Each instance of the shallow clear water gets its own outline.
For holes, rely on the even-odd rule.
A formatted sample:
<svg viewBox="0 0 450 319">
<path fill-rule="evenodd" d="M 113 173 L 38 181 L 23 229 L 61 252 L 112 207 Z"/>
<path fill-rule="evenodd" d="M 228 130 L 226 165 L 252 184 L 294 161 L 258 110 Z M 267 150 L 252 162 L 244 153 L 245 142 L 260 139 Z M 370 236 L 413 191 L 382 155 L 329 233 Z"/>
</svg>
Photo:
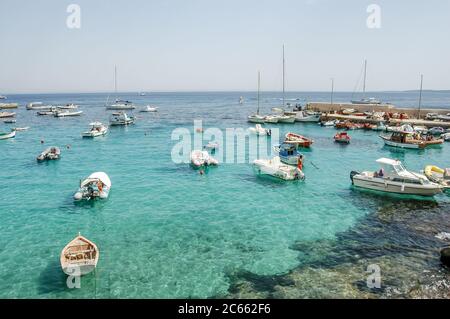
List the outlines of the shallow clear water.
<svg viewBox="0 0 450 319">
<path fill-rule="evenodd" d="M 312 124 L 277 125 L 282 135 L 289 131 L 299 132 L 316 140 L 313 148 L 306 152 L 305 182 L 285 183 L 255 176 L 249 164 L 225 164 L 211 169 L 203 176 L 185 164 L 173 164 L 170 151 L 177 141 L 170 141 L 174 128 L 185 127 L 193 131 L 193 119 L 203 119 L 204 127 L 233 128 L 247 128 L 246 116 L 255 111 L 256 101 L 251 93 L 156 93 L 143 97 L 123 94 L 122 98 L 130 99 L 140 106 L 150 103 L 159 107 L 159 113 L 134 113 L 139 117 L 137 123 L 126 128 L 114 127 L 107 136 L 92 140 L 82 139 L 80 135 L 92 120 L 108 121 L 108 115 L 103 106 L 107 96 L 103 94 L 32 95 L 8 96 L 9 100 L 21 103 L 15 125 L 0 124 L 2 132 L 13 126 L 31 126 L 28 132 L 18 132 L 16 138 L 0 142 L 0 158 L 2 165 L 0 172 L 0 282 L 0 297 L 76 298 L 127 298 L 208 297 L 229 295 L 234 273 L 247 272 L 260 276 L 283 275 L 312 259 L 292 246 L 301 242 L 304 247 L 313 247 L 322 241 L 338 241 L 343 234 L 379 209 L 381 202 L 378 196 L 354 190 L 350 186 L 349 174 L 350 170 L 377 169 L 374 160 L 380 157 L 399 158 L 412 170 L 419 170 L 430 163 L 449 168 L 450 145 L 422 151 L 400 151 L 384 147 L 376 132 L 351 131 L 352 143 L 347 146 L 335 145 L 332 140 L 335 130 Z M 93 240 L 101 250 L 99 263 L 95 273 L 82 278 L 82 289 L 68 290 L 59 263 L 60 250 L 79 232 Z M 95 171 L 106 171 L 112 180 L 112 191 L 107 201 L 76 205 L 71 198 L 80 180 Z M 23 105 L 32 101 L 51 103 L 77 103 L 84 112 L 81 117 L 60 119 L 36 116 L 34 111 L 26 111 Z M 52 144 L 62 148 L 62 159 L 56 162 L 37 164 L 35 158 L 42 150 Z M 405 106 L 414 105 L 416 93 L 386 93 L 392 103 Z M 313 101 L 328 100 L 326 93 L 289 93 L 289 98 Z M 450 94 L 430 94 L 427 106 L 447 106 L 450 100 Z M 264 93 L 262 107 L 266 111 L 279 104 L 280 93 Z M 441 195 L 430 201 L 438 206 L 449 204 L 449 197 Z M 334 99 L 350 100 L 351 94 L 339 93 Z M 237 102 L 240 95 L 246 96 L 246 103 L 241 106 Z M 394 197 L 394 202 L 405 199 Z"/>
</svg>

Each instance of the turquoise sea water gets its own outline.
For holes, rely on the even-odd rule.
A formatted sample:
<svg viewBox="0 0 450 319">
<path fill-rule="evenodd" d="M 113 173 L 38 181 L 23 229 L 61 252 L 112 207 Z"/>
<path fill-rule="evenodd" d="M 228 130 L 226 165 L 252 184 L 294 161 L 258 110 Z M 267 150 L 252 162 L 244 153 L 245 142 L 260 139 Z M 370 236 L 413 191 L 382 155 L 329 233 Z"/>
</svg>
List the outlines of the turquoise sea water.
<svg viewBox="0 0 450 319">
<path fill-rule="evenodd" d="M 108 122 L 108 114 L 104 107 L 106 94 L 27 95 L 9 96 L 9 100 L 22 103 L 17 111 L 17 124 L 0 124 L 1 132 L 13 127 L 31 126 L 28 132 L 18 132 L 16 138 L 0 142 L 0 219 L 0 298 L 175 298 L 228 296 L 235 273 L 246 272 L 261 276 L 283 275 L 305 263 L 304 255 L 292 245 L 312 246 L 323 240 L 334 241 L 377 211 L 383 201 L 378 195 L 351 189 L 349 175 L 351 170 L 376 169 L 375 160 L 380 156 L 401 159 L 409 169 L 419 171 L 428 163 L 450 168 L 450 144 L 422 151 L 404 151 L 385 147 L 375 132 L 351 131 L 352 143 L 347 146 L 337 145 L 331 140 L 336 130 L 312 124 L 277 125 L 281 136 L 291 130 L 313 138 L 315 142 L 311 150 L 306 152 L 305 182 L 285 183 L 255 176 L 250 164 L 224 164 L 210 170 L 203 176 L 185 164 L 173 164 L 170 151 L 176 142 L 170 140 L 173 129 L 184 127 L 193 131 L 193 119 L 202 119 L 204 127 L 231 128 L 247 128 L 246 116 L 255 111 L 256 101 L 252 93 L 154 93 L 143 97 L 131 94 L 122 94 L 120 98 L 133 100 L 137 105 L 153 104 L 159 107 L 159 113 L 135 113 L 138 117 L 136 124 L 125 128 L 113 127 L 107 136 L 91 140 L 81 138 L 80 134 L 94 120 Z M 68 290 L 59 263 L 60 250 L 79 232 L 94 241 L 100 249 L 100 259 L 96 272 L 82 278 L 81 289 Z M 80 180 L 95 171 L 106 171 L 113 182 L 109 200 L 76 205 L 72 199 Z M 77 103 L 85 113 L 80 117 L 60 119 L 36 116 L 34 111 L 25 111 L 24 104 L 33 101 L 56 104 Z M 45 148 L 54 145 L 62 148 L 61 161 L 38 164 L 34 158 Z M 382 97 L 397 105 L 412 106 L 417 98 L 415 93 L 385 93 Z M 427 106 L 444 107 L 450 105 L 450 94 L 430 93 L 425 98 Z M 329 99 L 326 93 L 289 93 L 289 99 L 320 101 Z M 279 104 L 280 93 L 264 93 L 263 108 L 266 112 Z M 441 195 L 430 201 L 439 207 L 448 208 L 449 197 Z M 351 94 L 340 93 L 335 96 L 336 101 L 350 100 Z M 237 104 L 241 94 L 247 99 L 244 105 Z M 398 203 L 405 199 L 393 197 Z"/>
</svg>

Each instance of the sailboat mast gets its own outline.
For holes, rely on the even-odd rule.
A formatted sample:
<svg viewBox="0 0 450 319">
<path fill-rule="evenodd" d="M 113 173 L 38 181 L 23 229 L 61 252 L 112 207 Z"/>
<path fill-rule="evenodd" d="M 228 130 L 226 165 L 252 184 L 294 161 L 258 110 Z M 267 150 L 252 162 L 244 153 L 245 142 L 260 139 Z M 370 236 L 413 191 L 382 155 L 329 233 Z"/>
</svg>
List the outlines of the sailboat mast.
<svg viewBox="0 0 450 319">
<path fill-rule="evenodd" d="M 367 60 L 364 60 L 364 74 L 363 91 L 363 99 L 365 99 L 366 91 L 366 84 L 367 68 Z"/>
<path fill-rule="evenodd" d="M 283 71 L 282 69 L 283 75 L 283 81 L 282 79 L 283 83 L 283 109 L 285 106 L 285 47 L 283 44 Z"/>
<path fill-rule="evenodd" d="M 260 109 L 260 71 L 258 71 L 258 93 L 257 97 L 258 103 L 257 115 L 259 115 Z"/>
<path fill-rule="evenodd" d="M 418 116 L 419 121 L 420 119 L 421 108 L 422 98 L 423 82 L 423 74 L 421 74 L 420 90 L 419 99 Z"/>
</svg>

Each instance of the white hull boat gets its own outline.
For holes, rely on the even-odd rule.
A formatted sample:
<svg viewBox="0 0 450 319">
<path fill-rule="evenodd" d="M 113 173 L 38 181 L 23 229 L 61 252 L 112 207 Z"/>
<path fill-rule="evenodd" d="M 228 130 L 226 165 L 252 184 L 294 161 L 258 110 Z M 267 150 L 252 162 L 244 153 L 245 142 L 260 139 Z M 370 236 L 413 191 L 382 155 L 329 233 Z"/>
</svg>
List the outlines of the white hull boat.
<svg viewBox="0 0 450 319">
<path fill-rule="evenodd" d="M 79 190 L 74 194 L 74 201 L 86 200 L 90 200 L 98 198 L 101 199 L 107 199 L 112 185 L 110 180 L 107 174 L 103 172 L 97 172 L 92 174 L 86 179 L 81 182 Z"/>
<path fill-rule="evenodd" d="M 91 128 L 90 130 L 82 133 L 82 137 L 88 138 L 92 138 L 106 135 L 108 131 L 108 127 L 99 122 L 94 122 L 90 124 Z"/>
<path fill-rule="evenodd" d="M 199 168 L 207 166 L 214 166 L 218 165 L 218 161 L 212 157 L 211 157 L 207 151 L 194 150 L 193 152 L 192 150 L 190 157 L 191 165 L 195 168 Z"/>
<path fill-rule="evenodd" d="M 376 161 L 383 167 L 379 172 L 372 172 L 366 171 L 361 173 L 353 171 L 350 176 L 353 185 L 357 187 L 373 190 L 392 193 L 427 196 L 433 196 L 442 192 L 442 187 L 435 183 L 429 181 L 426 176 L 421 174 L 407 171 L 400 161 L 382 158 Z"/>
<path fill-rule="evenodd" d="M 53 107 L 50 105 L 43 105 L 43 103 L 41 102 L 34 102 L 27 104 L 26 109 L 29 110 L 49 110 Z"/>
<path fill-rule="evenodd" d="M 135 108 L 136 107 L 130 104 L 118 103 L 120 104 L 115 104 L 107 106 L 106 109 L 109 110 L 134 110 Z"/>
<path fill-rule="evenodd" d="M 72 111 L 74 112 L 68 111 L 56 111 L 55 113 L 54 111 L 54 116 L 59 118 L 64 117 L 72 117 L 79 116 L 84 112 L 82 111 Z"/>
<path fill-rule="evenodd" d="M 110 118 L 110 125 L 115 126 L 122 125 L 126 125 L 133 124 L 135 120 L 135 118 L 127 115 L 125 112 L 116 112 L 118 113 L 113 113 Z"/>
<path fill-rule="evenodd" d="M 321 115 L 317 113 L 313 113 L 311 114 L 305 111 L 299 111 L 295 112 L 287 112 L 286 115 L 291 115 L 295 116 L 295 121 L 298 122 L 314 122 L 316 123 L 320 121 L 320 119 Z"/>
<path fill-rule="evenodd" d="M 0 103 L 0 109 L 13 109 L 18 108 L 18 103 Z"/>
<path fill-rule="evenodd" d="M 61 153 L 59 148 L 57 147 L 49 147 L 44 151 L 37 157 L 37 161 L 40 162 L 51 160 L 56 160 L 60 159 Z"/>
<path fill-rule="evenodd" d="M 79 234 L 79 235 L 68 244 L 64 248 L 61 253 L 60 258 L 60 262 L 62 269 L 64 273 L 70 276 L 80 276 L 88 274 L 92 272 L 96 268 L 99 258 L 99 251 L 96 245 L 92 242 Z"/>
<path fill-rule="evenodd" d="M 158 110 L 158 108 L 157 107 L 153 107 L 149 105 L 147 106 L 143 109 L 139 111 L 142 112 L 157 112 Z"/>
<path fill-rule="evenodd" d="M 78 106 L 72 103 L 73 104 L 68 104 L 61 106 L 56 106 L 57 109 L 64 110 L 73 110 L 78 108 Z"/>
<path fill-rule="evenodd" d="M 6 140 L 4 139 L 14 138 L 16 134 L 16 130 L 15 132 L 14 130 L 9 133 L 0 133 L 0 140 Z"/>
<path fill-rule="evenodd" d="M 254 127 L 248 128 L 249 133 L 254 134 L 260 136 L 264 136 L 269 135 L 269 136 L 271 135 L 271 131 L 262 127 L 261 124 L 256 124 L 256 126 Z"/>
<path fill-rule="evenodd" d="M 276 116 L 272 116 L 268 115 L 270 116 L 266 116 L 264 120 L 265 123 L 277 124 L 278 122 L 278 117 Z"/>
<path fill-rule="evenodd" d="M 266 160 L 260 159 L 254 161 L 253 166 L 256 174 L 261 175 L 266 175 L 278 178 L 284 180 L 297 180 L 306 178 L 301 170 L 296 167 L 285 164 L 281 162 L 280 157 L 277 156 L 270 160 Z"/>
<path fill-rule="evenodd" d="M 295 122 L 296 121 L 296 117 L 294 116 L 284 115 L 280 115 L 276 117 L 278 117 L 278 123 L 286 123 L 291 124 Z"/>
<path fill-rule="evenodd" d="M 257 123 L 261 124 L 265 123 L 265 117 L 257 114 L 253 114 L 255 115 L 250 115 L 248 118 L 248 122 L 253 123 Z"/>
<path fill-rule="evenodd" d="M 0 118 L 8 118 L 13 117 L 17 114 L 13 112 L 11 112 L 13 113 L 9 112 L 0 112 Z"/>
</svg>

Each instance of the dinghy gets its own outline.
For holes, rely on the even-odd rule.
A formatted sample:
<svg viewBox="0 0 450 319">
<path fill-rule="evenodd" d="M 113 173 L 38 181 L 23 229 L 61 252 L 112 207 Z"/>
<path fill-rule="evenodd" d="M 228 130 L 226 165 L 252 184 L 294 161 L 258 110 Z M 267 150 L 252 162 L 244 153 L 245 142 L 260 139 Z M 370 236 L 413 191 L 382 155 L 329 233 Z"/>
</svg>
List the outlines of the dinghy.
<svg viewBox="0 0 450 319">
<path fill-rule="evenodd" d="M 194 150 L 193 152 L 192 150 L 190 157 L 191 165 L 195 168 L 200 168 L 206 166 L 214 166 L 218 165 L 218 161 L 212 157 L 211 157 L 207 151 Z"/>
<path fill-rule="evenodd" d="M 60 258 L 60 262 L 63 272 L 68 275 L 74 275 L 72 276 L 80 275 L 80 276 L 88 274 L 93 271 L 96 267 L 99 259 L 99 251 L 97 247 L 93 242 L 82 236 L 79 233 L 78 236 L 65 246 L 61 253 Z"/>
<path fill-rule="evenodd" d="M 338 143 L 342 143 L 349 144 L 351 139 L 351 137 L 346 133 L 348 132 L 338 132 L 334 137 L 334 141 Z"/>
<path fill-rule="evenodd" d="M 261 124 L 256 124 L 256 126 L 254 127 L 248 128 L 249 133 L 254 134 L 260 136 L 266 136 L 266 135 L 270 136 L 271 135 L 271 131 L 272 130 L 263 128 Z"/>
<path fill-rule="evenodd" d="M 424 172 L 425 176 L 431 181 L 441 185 L 446 189 L 450 189 L 450 168 L 443 169 L 433 165 L 429 165 L 425 167 Z"/>
<path fill-rule="evenodd" d="M 381 158 L 376 161 L 381 166 L 380 170 L 375 172 L 371 171 L 365 171 L 361 173 L 354 171 L 351 172 L 350 177 L 353 185 L 362 188 L 392 193 L 427 196 L 433 196 L 442 192 L 442 186 L 436 183 L 432 182 L 425 176 L 421 174 L 408 171 L 406 169 L 400 161 L 386 158 Z"/>
<path fill-rule="evenodd" d="M 259 159 L 254 161 L 253 166 L 256 174 L 261 175 L 267 175 L 278 178 L 284 180 L 292 180 L 305 179 L 305 176 L 302 171 L 297 167 L 284 164 L 281 162 L 280 157 L 277 156 L 270 160 Z"/>
<path fill-rule="evenodd" d="M 125 112 L 115 112 L 117 113 L 113 113 L 110 117 L 110 125 L 114 126 L 121 125 L 126 125 L 133 124 L 135 120 L 135 118 L 127 115 Z"/>
<path fill-rule="evenodd" d="M 107 199 L 109 195 L 110 189 L 112 184 L 107 174 L 103 172 L 97 172 L 92 174 L 87 178 L 85 180 L 81 181 L 79 190 L 74 194 L 74 201 L 87 200 L 92 200 L 98 198 L 103 199 Z"/>
<path fill-rule="evenodd" d="M 0 140 L 6 140 L 4 139 L 14 138 L 16 134 L 17 133 L 13 130 L 9 133 L 0 133 Z"/>
<path fill-rule="evenodd" d="M 61 153 L 59 148 L 57 147 L 49 147 L 44 151 L 37 157 L 37 161 L 40 162 L 50 160 L 56 160 L 60 159 L 60 157 Z"/>
<path fill-rule="evenodd" d="M 298 134 L 289 132 L 291 133 L 287 133 L 285 137 L 285 143 L 288 143 L 296 145 L 297 147 L 301 147 L 308 148 L 313 144 L 313 140 Z"/>
<path fill-rule="evenodd" d="M 94 123 L 90 123 L 91 129 L 88 131 L 82 133 L 82 137 L 88 138 L 92 138 L 100 136 L 106 135 L 108 131 L 108 127 L 104 125 L 100 122 L 92 122 Z"/>
</svg>

